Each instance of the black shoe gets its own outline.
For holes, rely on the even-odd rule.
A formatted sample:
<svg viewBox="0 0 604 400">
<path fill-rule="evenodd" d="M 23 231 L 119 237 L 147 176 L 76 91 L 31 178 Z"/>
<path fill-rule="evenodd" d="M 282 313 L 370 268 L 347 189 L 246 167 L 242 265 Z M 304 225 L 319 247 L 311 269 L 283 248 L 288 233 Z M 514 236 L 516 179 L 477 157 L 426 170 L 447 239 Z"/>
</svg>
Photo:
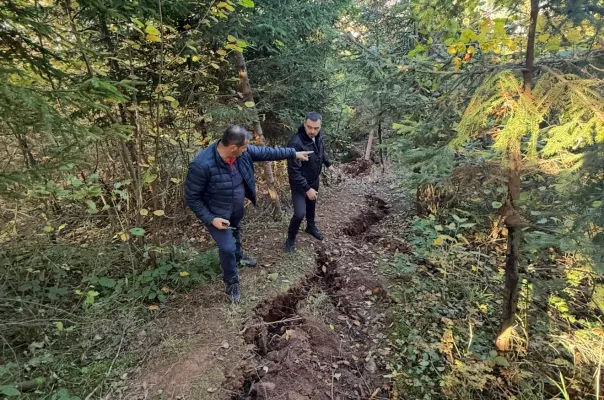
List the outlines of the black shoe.
<svg viewBox="0 0 604 400">
<path fill-rule="evenodd" d="M 256 267 L 258 264 L 256 260 L 244 254 L 241 258 L 237 260 L 238 264 L 239 264 L 242 266 L 252 267 Z"/>
<path fill-rule="evenodd" d="M 305 232 L 309 234 L 318 240 L 322 241 L 324 238 L 324 236 L 315 225 L 308 225 L 305 230 Z"/>
<path fill-rule="evenodd" d="M 288 253 L 292 253 L 296 252 L 295 243 L 295 239 L 290 239 L 289 237 L 286 241 L 285 246 L 285 252 Z"/>
<path fill-rule="evenodd" d="M 232 283 L 228 283 L 226 289 L 226 294 L 228 295 L 230 299 L 233 303 L 237 303 L 240 301 L 241 295 L 239 284 L 238 280 L 234 280 L 230 282 Z"/>
</svg>

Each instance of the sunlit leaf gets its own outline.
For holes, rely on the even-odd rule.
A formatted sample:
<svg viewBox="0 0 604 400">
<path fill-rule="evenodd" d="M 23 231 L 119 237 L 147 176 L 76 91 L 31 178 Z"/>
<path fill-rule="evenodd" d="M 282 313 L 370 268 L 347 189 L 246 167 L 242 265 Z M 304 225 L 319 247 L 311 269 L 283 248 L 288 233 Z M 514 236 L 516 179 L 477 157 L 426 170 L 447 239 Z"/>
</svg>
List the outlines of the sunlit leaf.
<svg viewBox="0 0 604 400">
<path fill-rule="evenodd" d="M 237 3 L 241 6 L 247 8 L 252 8 L 256 5 L 255 4 L 253 0 L 241 0 Z"/>
<path fill-rule="evenodd" d="M 165 214 L 164 211 L 165 210 L 156 210 L 152 213 L 156 216 L 163 216 Z"/>
<path fill-rule="evenodd" d="M 146 33 L 151 35 L 158 36 L 160 35 L 160 33 L 158 29 L 152 25 L 148 25 L 145 29 L 145 31 Z"/>
<path fill-rule="evenodd" d="M 136 18 L 131 18 L 131 20 L 136 26 L 140 28 L 144 27 L 144 25 L 141 21 Z"/>
<path fill-rule="evenodd" d="M 154 42 L 161 42 L 161 40 L 158 36 L 149 34 L 146 35 L 147 40 Z"/>
<path fill-rule="evenodd" d="M 255 102 L 251 101 L 248 101 L 244 103 L 244 106 L 248 108 L 251 108 L 255 106 Z"/>
<path fill-rule="evenodd" d="M 545 33 L 541 34 L 540 34 L 537 39 L 538 41 L 544 43 L 548 41 L 550 36 L 549 34 Z"/>
</svg>

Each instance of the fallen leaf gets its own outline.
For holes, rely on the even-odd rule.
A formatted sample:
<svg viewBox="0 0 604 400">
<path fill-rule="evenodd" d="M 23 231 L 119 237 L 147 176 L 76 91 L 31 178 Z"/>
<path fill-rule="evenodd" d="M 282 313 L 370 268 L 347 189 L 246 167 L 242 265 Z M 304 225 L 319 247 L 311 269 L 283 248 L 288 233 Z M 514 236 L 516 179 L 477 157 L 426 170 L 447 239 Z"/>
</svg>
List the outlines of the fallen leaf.
<svg viewBox="0 0 604 400">
<path fill-rule="evenodd" d="M 360 326 L 361 326 L 361 322 L 357 320 L 355 320 L 354 323 L 355 325 Z"/>
<path fill-rule="evenodd" d="M 189 272 L 186 271 L 182 271 L 178 274 L 182 277 L 184 277 L 189 276 Z"/>
<path fill-rule="evenodd" d="M 161 42 L 161 40 L 158 36 L 149 34 L 146 35 L 147 40 L 154 42 Z"/>
<path fill-rule="evenodd" d="M 157 305 L 151 305 L 147 308 L 152 311 L 159 309 L 158 308 L 160 307 Z"/>
<path fill-rule="evenodd" d="M 148 25 L 145 30 L 145 32 L 151 35 L 159 36 L 160 34 L 159 30 L 155 27 L 152 25 Z"/>
</svg>

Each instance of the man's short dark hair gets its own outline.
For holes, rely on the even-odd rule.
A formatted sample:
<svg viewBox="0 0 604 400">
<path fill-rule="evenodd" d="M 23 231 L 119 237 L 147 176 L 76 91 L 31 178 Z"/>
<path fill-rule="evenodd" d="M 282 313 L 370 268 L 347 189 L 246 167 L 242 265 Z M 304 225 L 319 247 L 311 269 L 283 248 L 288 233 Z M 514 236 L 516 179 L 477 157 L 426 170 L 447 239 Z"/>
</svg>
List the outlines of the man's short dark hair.
<svg viewBox="0 0 604 400">
<path fill-rule="evenodd" d="M 314 122 L 321 121 L 322 119 L 322 117 L 320 113 L 316 112 L 310 112 L 306 114 L 306 116 L 305 120 L 309 120 L 309 119 Z"/>
<path fill-rule="evenodd" d="M 246 139 L 251 140 L 252 138 L 251 133 L 244 128 L 238 125 L 231 125 L 226 128 L 223 134 L 221 141 L 222 145 L 227 146 L 233 145 L 242 146 L 245 144 Z"/>
</svg>

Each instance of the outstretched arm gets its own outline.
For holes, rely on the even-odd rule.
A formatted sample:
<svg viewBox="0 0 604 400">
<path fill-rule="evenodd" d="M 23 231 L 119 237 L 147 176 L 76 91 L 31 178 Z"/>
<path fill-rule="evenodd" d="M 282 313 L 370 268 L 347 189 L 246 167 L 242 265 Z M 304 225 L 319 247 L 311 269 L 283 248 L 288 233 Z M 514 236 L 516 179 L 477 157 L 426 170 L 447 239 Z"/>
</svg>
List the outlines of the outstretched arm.
<svg viewBox="0 0 604 400">
<path fill-rule="evenodd" d="M 274 148 L 270 147 L 258 146 L 249 145 L 247 150 L 251 157 L 253 161 L 273 161 L 284 160 L 286 159 L 291 160 L 296 159 L 296 149 L 292 148 Z"/>
</svg>

